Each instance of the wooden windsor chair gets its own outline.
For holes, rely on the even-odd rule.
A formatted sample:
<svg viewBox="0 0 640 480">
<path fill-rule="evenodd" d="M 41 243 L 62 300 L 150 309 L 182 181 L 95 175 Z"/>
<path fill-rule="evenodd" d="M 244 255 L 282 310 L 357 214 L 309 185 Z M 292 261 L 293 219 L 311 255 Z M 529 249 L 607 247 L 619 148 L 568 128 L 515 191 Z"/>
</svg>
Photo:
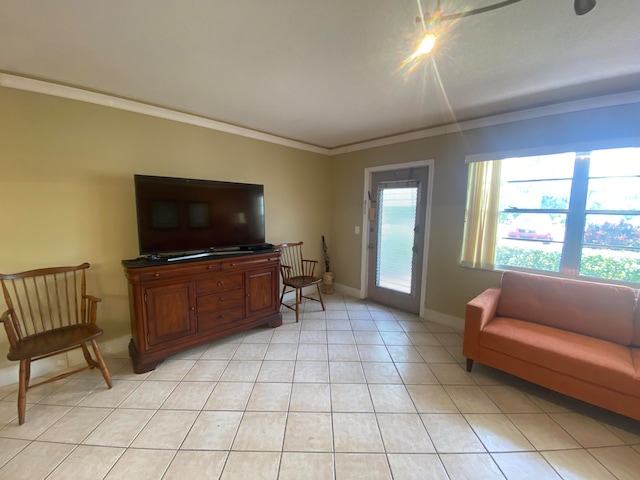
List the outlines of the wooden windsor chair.
<svg viewBox="0 0 640 480">
<path fill-rule="evenodd" d="M 322 278 L 315 276 L 315 268 L 318 262 L 315 260 L 304 259 L 302 251 L 303 242 L 285 243 L 276 246 L 275 248 L 281 251 L 281 271 L 283 288 L 280 300 L 281 305 L 295 311 L 296 315 L 296 322 L 299 322 L 299 308 L 301 303 L 306 300 L 311 300 L 320 302 L 323 312 L 325 307 L 320 285 Z M 314 285 L 317 287 L 318 298 L 311 297 L 303 294 L 303 289 Z M 284 303 L 284 294 L 295 290 L 295 304 L 291 305 Z"/>
<path fill-rule="evenodd" d="M 102 300 L 86 293 L 85 271 L 89 268 L 88 262 L 77 266 L 44 268 L 13 274 L 0 274 L 0 281 L 6 304 L 8 308 L 0 318 L 4 325 L 10 346 L 7 358 L 12 361 L 19 361 L 18 419 L 20 426 L 25 422 L 26 402 L 26 394 L 28 389 L 63 378 L 83 370 L 96 367 L 100 369 L 108 388 L 112 388 L 112 379 L 95 340 L 102 335 L 103 330 L 96 325 L 97 304 Z M 78 348 L 82 349 L 87 365 L 58 375 L 40 382 L 30 385 L 31 366 L 32 362 L 70 351 Z M 86 344 L 91 345 L 96 359 L 91 356 Z"/>
</svg>

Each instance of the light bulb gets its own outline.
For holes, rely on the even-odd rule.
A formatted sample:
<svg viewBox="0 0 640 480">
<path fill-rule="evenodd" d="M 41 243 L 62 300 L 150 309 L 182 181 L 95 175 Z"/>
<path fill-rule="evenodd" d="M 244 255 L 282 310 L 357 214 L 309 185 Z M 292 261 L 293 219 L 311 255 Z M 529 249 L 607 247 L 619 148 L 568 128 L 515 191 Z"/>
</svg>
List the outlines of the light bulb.
<svg viewBox="0 0 640 480">
<path fill-rule="evenodd" d="M 421 55 L 425 55 L 431 52 L 435 46 L 436 40 L 436 36 L 432 34 L 426 34 L 420 45 L 413 55 L 414 58 Z"/>
</svg>

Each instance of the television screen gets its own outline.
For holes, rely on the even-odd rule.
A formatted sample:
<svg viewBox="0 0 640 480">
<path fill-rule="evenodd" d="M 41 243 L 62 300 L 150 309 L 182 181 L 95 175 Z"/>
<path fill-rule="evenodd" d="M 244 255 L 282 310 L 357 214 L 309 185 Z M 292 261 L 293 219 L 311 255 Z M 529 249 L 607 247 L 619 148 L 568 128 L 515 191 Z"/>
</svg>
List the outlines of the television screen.
<svg viewBox="0 0 640 480">
<path fill-rule="evenodd" d="M 265 240 L 264 199 L 263 185 L 140 175 L 134 175 L 140 254 L 160 254 L 189 252 L 264 244 Z"/>
</svg>

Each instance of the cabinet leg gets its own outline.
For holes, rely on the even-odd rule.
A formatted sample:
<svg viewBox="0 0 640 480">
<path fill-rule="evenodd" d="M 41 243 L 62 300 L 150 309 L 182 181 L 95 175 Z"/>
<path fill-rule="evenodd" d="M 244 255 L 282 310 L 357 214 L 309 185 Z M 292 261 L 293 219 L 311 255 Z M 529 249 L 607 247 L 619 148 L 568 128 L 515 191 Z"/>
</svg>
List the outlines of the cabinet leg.
<svg viewBox="0 0 640 480">
<path fill-rule="evenodd" d="M 136 349 L 132 339 L 129 344 L 129 353 L 132 360 L 133 371 L 137 374 L 146 373 L 153 370 L 160 364 L 164 361 L 164 358 L 150 360 L 142 358 L 138 353 Z"/>
<path fill-rule="evenodd" d="M 282 321 L 282 316 L 280 315 L 279 314 L 278 318 L 272 320 L 268 322 L 268 326 L 272 328 L 275 328 L 281 326 L 283 322 Z"/>
</svg>

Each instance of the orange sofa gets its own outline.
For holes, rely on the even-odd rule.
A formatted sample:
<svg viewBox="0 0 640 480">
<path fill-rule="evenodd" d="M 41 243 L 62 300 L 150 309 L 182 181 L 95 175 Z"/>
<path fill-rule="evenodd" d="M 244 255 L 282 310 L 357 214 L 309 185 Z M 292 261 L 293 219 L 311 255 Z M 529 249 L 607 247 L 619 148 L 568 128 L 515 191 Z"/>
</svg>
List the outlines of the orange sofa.
<svg viewBox="0 0 640 480">
<path fill-rule="evenodd" d="M 466 309 L 463 354 L 467 359 L 467 370 L 471 372 L 474 360 L 564 394 L 635 419 L 640 421 L 640 306 L 637 291 L 628 287 L 508 271 L 503 274 L 500 288 L 489 288 L 468 303 Z"/>
</svg>

